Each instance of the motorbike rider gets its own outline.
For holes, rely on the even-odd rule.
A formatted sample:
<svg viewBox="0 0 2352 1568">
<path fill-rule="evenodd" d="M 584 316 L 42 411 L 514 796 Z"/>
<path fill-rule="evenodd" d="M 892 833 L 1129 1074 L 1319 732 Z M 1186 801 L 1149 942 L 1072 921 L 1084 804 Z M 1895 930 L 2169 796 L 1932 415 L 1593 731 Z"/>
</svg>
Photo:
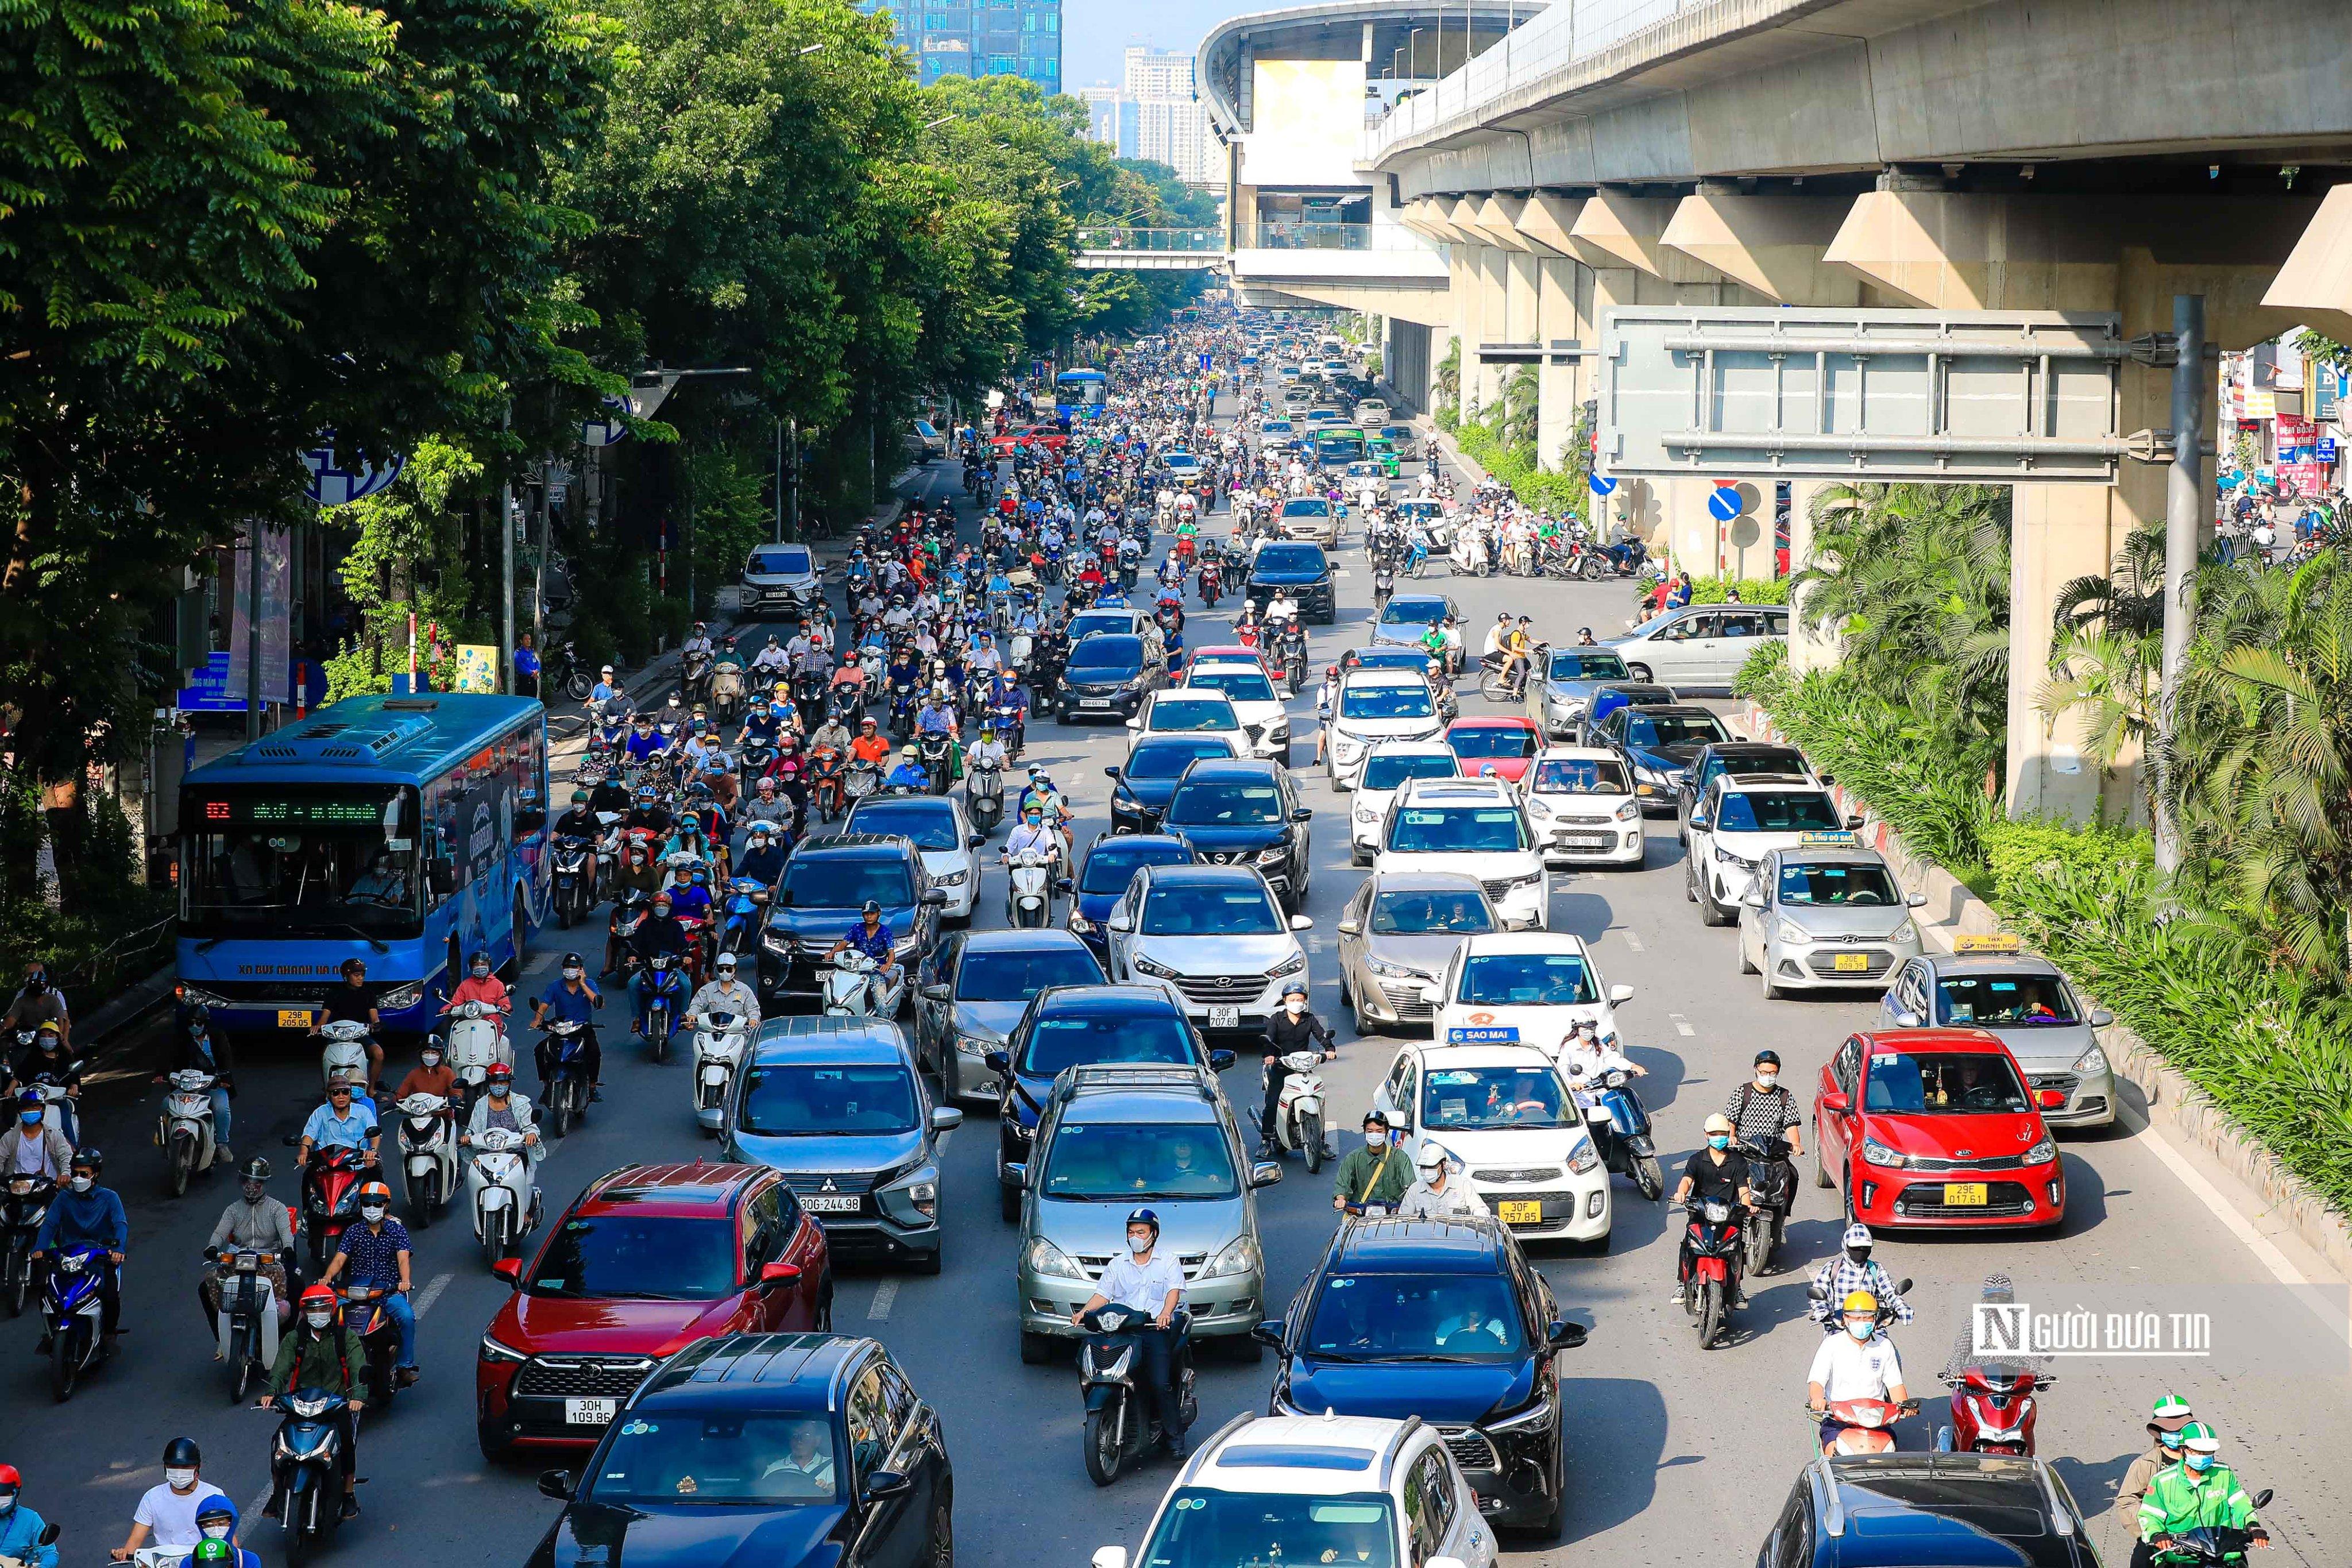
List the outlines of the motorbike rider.
<svg viewBox="0 0 2352 1568">
<path fill-rule="evenodd" d="M 683 882 L 671 890 L 673 915 L 678 921 L 709 921 L 711 917 L 713 901 L 709 888 L 710 872 L 708 866 L 698 861 L 688 867 Z"/>
<path fill-rule="evenodd" d="M 1020 820 L 1011 831 L 1000 853 L 1000 861 L 1009 868 L 1017 856 L 1032 850 L 1041 851 L 1058 865 L 1061 858 L 1061 838 L 1059 833 L 1045 826 L 1044 806 L 1033 798 L 1024 804 Z M 1049 880 L 1055 873 L 1049 870 Z"/>
<path fill-rule="evenodd" d="M 457 1082 L 457 1071 L 446 1063 L 446 1049 L 439 1036 L 430 1036 L 422 1043 L 418 1066 L 409 1070 L 390 1098 L 395 1102 L 416 1094 L 438 1097 L 447 1102 L 441 1113 L 445 1119 L 454 1119 Z"/>
<path fill-rule="evenodd" d="M 479 1003 L 494 1011 L 498 1026 L 503 1031 L 511 1015 L 512 997 L 505 983 L 496 975 L 487 952 L 477 952 L 469 961 L 467 977 L 454 989 L 444 1016 L 468 1003 Z"/>
<path fill-rule="evenodd" d="M 696 691 L 686 672 L 698 657 L 708 662 L 715 653 L 715 646 L 705 623 L 696 622 L 690 635 L 679 644 L 680 696 L 687 700 L 693 700 Z"/>
<path fill-rule="evenodd" d="M 1778 1083 L 1782 1063 L 1777 1052 L 1768 1047 L 1756 1053 L 1750 1079 L 1738 1085 L 1727 1099 L 1723 1112 L 1734 1121 L 1735 1139 L 1741 1143 L 1755 1143 L 1769 1149 L 1775 1140 L 1785 1140 L 1790 1162 L 1803 1154 L 1802 1119 L 1790 1090 Z M 1791 1212 L 1796 1183 L 1788 1183 Z"/>
<path fill-rule="evenodd" d="M 85 1146 L 73 1153 L 67 1184 L 53 1198 L 29 1256 L 35 1267 L 41 1267 L 51 1253 L 65 1247 L 95 1247 L 105 1248 L 107 1264 L 99 1283 L 102 1306 L 101 1330 L 109 1339 L 119 1333 L 121 1270 L 126 1257 L 129 1233 L 127 1216 L 120 1197 L 110 1189 L 96 1184 L 104 1164 L 102 1152 L 94 1146 Z M 48 1353 L 51 1338 L 45 1334 L 38 1344 L 39 1353 Z"/>
<path fill-rule="evenodd" d="M 1333 1201 L 1333 1209 L 1362 1215 L 1377 1205 L 1393 1211 L 1412 1183 L 1412 1167 L 1397 1149 L 1387 1116 L 1377 1109 L 1367 1113 L 1362 1121 L 1363 1145 L 1349 1152 L 1338 1166 Z"/>
<path fill-rule="evenodd" d="M 758 682 L 763 684 L 782 674 L 789 668 L 789 653 L 780 643 L 775 634 L 770 633 L 763 645 L 752 657 L 751 667 Z"/>
<path fill-rule="evenodd" d="M 780 879 L 787 860 L 786 852 L 779 844 L 775 834 L 766 823 L 754 823 L 747 836 L 744 851 L 732 869 L 736 879 L 755 881 L 772 890 Z"/>
<path fill-rule="evenodd" d="M 867 763 L 878 770 L 885 769 L 892 752 L 889 741 L 878 732 L 877 718 L 868 715 L 859 721 L 859 733 L 849 748 L 853 761 Z"/>
<path fill-rule="evenodd" d="M 345 1405 L 335 1417 L 339 1429 L 343 1520 L 353 1519 L 361 1511 L 355 1491 L 355 1447 L 359 1418 L 366 1405 L 368 1363 L 363 1342 L 344 1320 L 333 1288 L 318 1282 L 302 1291 L 296 1325 L 280 1342 L 277 1363 L 256 1408 L 267 1409 L 288 1392 L 314 1389 L 341 1395 Z M 282 1519 L 285 1497 L 275 1483 L 263 1510 L 266 1517 Z"/>
<path fill-rule="evenodd" d="M 1281 1008 L 1269 1024 L 1267 1048 L 1264 1058 L 1265 1086 L 1260 1118 L 1260 1159 L 1279 1160 L 1284 1155 L 1278 1128 L 1280 1094 L 1291 1072 L 1282 1058 L 1297 1051 L 1314 1051 L 1324 1060 L 1337 1060 L 1338 1053 L 1334 1033 L 1307 1007 L 1307 991 L 1304 983 L 1295 981 L 1285 987 Z M 1326 1142 L 1325 1158 L 1336 1157 Z"/>
<path fill-rule="evenodd" d="M 0 1182 L 16 1175 L 28 1175 L 61 1186 L 67 1182 L 72 1160 L 72 1146 L 61 1130 L 45 1123 L 44 1104 L 37 1091 L 28 1088 L 17 1097 L 16 1119 L 0 1137 Z"/>
<path fill-rule="evenodd" d="M 562 955 L 558 979 L 542 996 L 534 999 L 533 1028 L 543 1030 L 550 1020 L 579 1023 L 583 1026 L 578 1036 L 581 1064 L 591 1084 L 591 1100 L 601 1100 L 601 1049 L 592 1014 L 604 1004 L 600 990 L 587 978 L 582 955 L 572 951 Z M 660 927 L 677 936 L 681 951 L 684 940 L 664 908 L 667 900 L 657 897 L 655 901 L 656 913 L 641 922 L 632 946 L 644 940 L 648 927 Z M 535 1065 L 543 1085 L 556 1066 L 555 1049 L 545 1035 L 535 1048 Z"/>
<path fill-rule="evenodd" d="M 197 1513 L 213 1499 L 226 1496 L 219 1488 L 201 1479 L 202 1457 L 197 1444 L 188 1436 L 176 1436 L 166 1445 L 163 1456 L 163 1481 L 145 1490 L 134 1511 L 132 1525 L 123 1545 L 110 1553 L 115 1562 L 128 1562 L 144 1546 L 189 1549 L 204 1539 Z"/>
<path fill-rule="evenodd" d="M 714 963 L 714 977 L 697 990 L 688 1004 L 684 1022 L 689 1027 L 702 1028 L 711 1014 L 731 1014 L 738 1026 L 747 1032 L 756 1032 L 761 1022 L 761 1008 L 752 989 L 737 979 L 738 961 L 733 952 L 720 952 Z"/>
<path fill-rule="evenodd" d="M 0 1558 L 13 1558 L 25 1568 L 58 1568 L 58 1553 L 54 1542 L 44 1542 L 42 1538 L 49 1526 L 39 1513 L 21 1503 L 22 1478 L 15 1467 L 0 1463 Z"/>
<path fill-rule="evenodd" d="M 333 1147 L 349 1147 L 357 1152 L 361 1165 L 375 1165 L 380 1134 L 377 1114 L 370 1104 L 359 1103 L 353 1085 L 340 1077 L 329 1086 L 326 1102 L 314 1110 L 306 1121 L 299 1145 L 298 1166 L 307 1167 L 314 1150 Z"/>
<path fill-rule="evenodd" d="M 967 756 L 967 764 L 973 769 L 993 767 L 1001 773 L 1010 765 L 1011 754 L 1004 742 L 997 736 L 994 718 L 984 715 L 980 721 L 978 738 Z"/>
<path fill-rule="evenodd" d="M 763 826 L 780 833 L 789 834 L 794 826 L 797 813 L 791 800 L 780 795 L 776 778 L 764 773 L 758 782 L 754 796 L 744 807 L 742 817 L 746 826 Z"/>
<path fill-rule="evenodd" d="M 1449 1152 L 1433 1140 L 1422 1140 L 1414 1159 L 1419 1178 L 1401 1199 L 1396 1213 L 1402 1218 L 1437 1218 L 1482 1216 L 1490 1211 L 1464 1184 L 1452 1180 Z"/>
<path fill-rule="evenodd" d="M 413 1384 L 419 1376 L 415 1358 L 415 1318 L 409 1298 L 412 1288 L 412 1247 L 404 1224 L 389 1216 L 391 1195 L 389 1185 L 377 1179 L 362 1184 L 355 1194 L 359 1223 L 347 1226 L 319 1283 L 331 1287 L 340 1275 L 351 1285 L 382 1291 L 382 1303 L 400 1329 L 400 1346 L 394 1373 L 400 1387 Z"/>
<path fill-rule="evenodd" d="M 1087 1314 L 1112 1303 L 1150 1315 L 1150 1328 L 1137 1332 L 1144 1371 L 1160 1419 L 1163 1443 L 1171 1457 L 1181 1459 L 1187 1452 L 1180 1398 L 1173 1384 L 1175 1336 L 1182 1331 L 1174 1321 L 1184 1301 L 1185 1281 L 1181 1264 L 1173 1255 L 1157 1251 L 1161 1226 L 1155 1212 L 1148 1207 L 1132 1210 L 1126 1222 L 1127 1253 L 1114 1258 L 1099 1276 L 1093 1294 L 1071 1314 L 1073 1326 L 1082 1326 Z"/>
<path fill-rule="evenodd" d="M 173 1048 L 163 1068 L 155 1075 L 155 1081 L 162 1084 L 169 1074 L 182 1070 L 195 1070 L 215 1079 L 208 1092 L 214 1115 L 215 1164 L 234 1165 L 231 1149 L 231 1101 L 234 1092 L 233 1070 L 227 1039 L 211 1029 L 209 1007 L 200 1003 L 189 1010 L 184 1024 L 173 1032 Z"/>
<path fill-rule="evenodd" d="M 885 788 L 919 791 L 928 791 L 930 784 L 929 773 L 922 762 L 919 748 L 910 742 L 901 749 L 898 762 L 889 772 L 884 782 Z"/>
<path fill-rule="evenodd" d="M 385 1055 L 379 1037 L 381 1020 L 377 1004 L 380 988 L 367 983 L 365 961 L 352 956 L 341 965 L 342 984 L 329 989 L 310 1031 L 316 1037 L 331 1022 L 363 1021 L 370 1028 L 364 1043 L 368 1066 L 364 1082 L 372 1087 L 381 1080 Z"/>
<path fill-rule="evenodd" d="M 2120 1483 L 2115 1507 L 2133 1542 L 2129 1568 L 2152 1568 L 2153 1553 L 2139 1531 L 2138 1512 L 2158 1472 L 2181 1464 L 2186 1455 L 2180 1434 L 2195 1418 L 2189 1402 L 2178 1394 L 2167 1393 L 2155 1401 L 2147 1427 L 2152 1443 L 2148 1450 L 2134 1458 Z"/>
<path fill-rule="evenodd" d="M 266 1188 L 272 1171 L 267 1159 L 257 1155 L 240 1172 L 240 1196 L 226 1205 L 207 1240 L 208 1252 L 228 1254 L 248 1249 L 260 1255 L 259 1272 L 269 1279 L 281 1330 L 290 1318 L 292 1300 L 285 1260 L 294 1256 L 295 1235 L 288 1206 L 270 1197 Z M 198 1292 L 216 1340 L 223 1284 L 217 1271 L 205 1269 Z"/>
<path fill-rule="evenodd" d="M 1728 1118 L 1717 1112 L 1705 1121 L 1706 1143 L 1690 1157 L 1670 1203 L 1681 1206 L 1696 1195 L 1700 1202 L 1753 1206 L 1754 1195 L 1749 1184 L 1750 1169 L 1746 1156 L 1733 1144 L 1733 1125 Z M 1730 1300 L 1735 1306 L 1746 1300 L 1742 1289 L 1740 1252 L 1736 1249 L 1730 1260 Z"/>
<path fill-rule="evenodd" d="M 43 1087 L 62 1090 L 63 1098 L 55 1102 L 61 1125 L 54 1123 L 70 1143 L 79 1137 L 79 1100 L 82 1085 L 82 1073 L 66 1046 L 62 1026 L 53 1019 L 36 1025 L 34 1044 L 11 1066 L 11 1082 L 20 1089 Z"/>
<path fill-rule="evenodd" d="M 26 1029 L 38 1030 L 44 1024 L 56 1024 L 61 1047 L 70 1058 L 70 1014 L 62 994 L 52 983 L 44 959 L 35 958 L 26 961 L 24 983 L 12 999 L 5 1015 L 0 1015 L 0 1036 Z"/>
<path fill-rule="evenodd" d="M 469 1111 L 467 1129 L 458 1137 L 459 1147 L 470 1147 L 480 1134 L 493 1128 L 518 1132 L 523 1136 L 527 1156 L 534 1168 L 545 1152 L 535 1128 L 535 1113 L 528 1098 L 513 1092 L 511 1069 L 503 1063 L 493 1063 L 486 1071 L 484 1089 Z"/>
<path fill-rule="evenodd" d="M 1605 1043 L 1599 1038 L 1597 1026 L 1591 1019 L 1579 1020 L 1559 1043 L 1557 1060 L 1580 1104 L 1589 1104 L 1608 1073 L 1621 1070 L 1637 1077 L 1647 1076 L 1646 1070 L 1618 1050 L 1614 1035 Z"/>
<path fill-rule="evenodd" d="M 854 948 L 874 961 L 877 967 L 874 981 L 878 990 L 888 991 L 897 982 L 898 968 L 891 926 L 882 919 L 880 904 L 872 899 L 865 900 L 859 921 L 826 952 L 825 960 L 829 962 L 846 949 Z"/>
<path fill-rule="evenodd" d="M 1010 731 L 1012 746 L 1017 750 L 1025 740 L 1025 722 L 1029 707 L 1028 693 L 1011 669 L 1000 669 L 992 679 L 985 692 L 987 716 L 983 718 L 983 727 L 1001 717 Z"/>
<path fill-rule="evenodd" d="M 1840 1327 L 1838 1312 L 1832 1304 L 1842 1302 L 1856 1290 L 1865 1291 L 1891 1308 L 1897 1320 L 1909 1323 L 1915 1317 L 1914 1309 L 1900 1297 L 1885 1268 L 1872 1258 L 1873 1236 L 1867 1226 L 1858 1222 L 1848 1226 L 1842 1236 L 1842 1252 L 1817 1269 L 1811 1283 L 1810 1314 L 1829 1332 L 1835 1333 Z"/>
<path fill-rule="evenodd" d="M 1878 1331 L 1878 1300 L 1868 1290 L 1855 1290 L 1839 1303 L 1843 1331 L 1823 1339 L 1816 1352 L 1808 1373 L 1808 1403 L 1811 1409 L 1824 1415 L 1818 1433 L 1824 1449 L 1835 1441 L 1839 1424 L 1826 1417 L 1828 1405 L 1853 1400 L 1878 1400 L 1898 1405 L 1907 1402 L 1908 1395 L 1898 1355 L 1892 1342 Z"/>
<path fill-rule="evenodd" d="M 588 790 L 575 787 L 571 793 L 569 809 L 559 816 L 553 825 L 553 833 L 559 837 L 569 836 L 593 840 L 602 835 L 602 827 L 592 806 L 592 797 Z"/>
<path fill-rule="evenodd" d="M 2256 1518 L 2253 1501 L 2232 1469 L 2218 1461 L 2219 1437 L 2209 1424 L 2191 1420 L 2178 1434 L 2183 1455 L 2181 1462 L 2156 1472 L 2140 1504 L 2137 1517 L 2139 1539 L 2149 1547 L 2153 1563 L 2166 1563 L 2173 1536 L 2186 1531 L 2215 1525 L 2250 1532 L 2252 1545 L 2269 1548 L 2272 1541 Z"/>
</svg>

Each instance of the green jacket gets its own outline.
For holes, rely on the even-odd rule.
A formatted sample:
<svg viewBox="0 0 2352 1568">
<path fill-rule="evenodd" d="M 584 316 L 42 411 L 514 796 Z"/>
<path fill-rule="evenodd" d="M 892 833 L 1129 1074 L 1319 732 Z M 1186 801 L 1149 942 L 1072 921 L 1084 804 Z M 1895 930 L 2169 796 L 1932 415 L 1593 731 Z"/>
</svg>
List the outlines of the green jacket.
<svg viewBox="0 0 2352 1568">
<path fill-rule="evenodd" d="M 1410 1154 L 1391 1142 L 1385 1151 L 1376 1152 L 1360 1143 L 1343 1158 L 1337 1170 L 1335 1190 L 1344 1200 L 1356 1205 L 1393 1203 L 1401 1199 L 1412 1184 L 1414 1173 Z"/>
<path fill-rule="evenodd" d="M 274 1398 L 292 1389 L 317 1388 L 350 1396 L 355 1393 L 364 1394 L 368 1363 L 362 1341 L 348 1326 L 340 1324 L 326 1334 L 316 1333 L 299 1322 L 281 1337 L 278 1354 L 271 1373 L 268 1391 Z"/>
<path fill-rule="evenodd" d="M 2255 1519 L 2252 1500 L 2230 1467 L 2217 1463 L 2199 1477 L 2181 1463 L 2158 1470 L 2138 1509 L 2138 1534 L 2143 1541 L 2205 1526 L 2219 1525 L 2240 1530 L 2251 1528 Z"/>
</svg>

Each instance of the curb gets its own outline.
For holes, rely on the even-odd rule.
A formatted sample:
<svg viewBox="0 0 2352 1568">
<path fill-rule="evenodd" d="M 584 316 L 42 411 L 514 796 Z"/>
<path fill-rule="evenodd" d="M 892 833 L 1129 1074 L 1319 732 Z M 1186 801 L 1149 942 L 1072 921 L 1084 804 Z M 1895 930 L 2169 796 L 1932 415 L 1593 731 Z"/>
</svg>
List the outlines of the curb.
<svg viewBox="0 0 2352 1568">
<path fill-rule="evenodd" d="M 2116 1021 L 2100 1034 L 2115 1069 L 2140 1090 L 2147 1120 L 2174 1131 L 2194 1153 L 2247 1188 L 2304 1243 L 2339 1272 L 2352 1277 L 2352 1226 L 2230 1115 L 2124 1024 Z M 1841 784 L 1831 789 L 1842 811 L 1864 815 L 1861 841 L 1885 857 L 1902 886 L 1928 899 L 1918 924 L 1948 950 L 1957 934 L 1997 934 L 2003 929 L 1998 913 L 1943 867 L 1913 855 L 1893 830 Z M 1740 722 L 1751 736 L 1789 743 L 1764 710 L 1748 700 L 1740 709 Z M 2095 994 L 2070 974 L 2067 982 L 2087 998 Z"/>
</svg>

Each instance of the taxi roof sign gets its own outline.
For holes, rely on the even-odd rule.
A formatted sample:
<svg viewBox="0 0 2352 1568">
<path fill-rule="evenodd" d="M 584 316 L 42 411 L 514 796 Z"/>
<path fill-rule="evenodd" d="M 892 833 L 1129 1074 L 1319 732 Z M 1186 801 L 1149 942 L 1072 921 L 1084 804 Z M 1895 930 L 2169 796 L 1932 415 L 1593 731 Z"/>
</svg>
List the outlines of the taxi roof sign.
<svg viewBox="0 0 2352 1568">
<path fill-rule="evenodd" d="M 1800 844 L 1808 847 L 1853 847 L 1857 842 L 1856 835 L 1853 831 L 1840 830 L 1836 831 L 1810 831 L 1800 834 Z"/>
<path fill-rule="evenodd" d="M 1953 938 L 1952 950 L 1957 954 L 1985 953 L 2016 953 L 2021 950 L 2021 940 L 2014 934 L 1963 934 Z"/>
</svg>

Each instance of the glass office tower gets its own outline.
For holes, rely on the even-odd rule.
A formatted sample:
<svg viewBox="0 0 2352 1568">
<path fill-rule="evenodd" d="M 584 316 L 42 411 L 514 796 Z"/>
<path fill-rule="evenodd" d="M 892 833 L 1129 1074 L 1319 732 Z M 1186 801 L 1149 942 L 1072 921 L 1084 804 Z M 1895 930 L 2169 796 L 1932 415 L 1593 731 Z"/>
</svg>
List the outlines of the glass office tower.
<svg viewBox="0 0 2352 1568">
<path fill-rule="evenodd" d="M 898 0 L 886 5 L 879 0 L 862 0 L 860 10 L 888 10 L 895 19 L 898 39 L 915 58 L 919 80 L 928 84 L 946 76 L 1016 75 L 1035 82 L 1048 94 L 1061 92 L 1061 0 L 984 0 L 950 5 L 925 4 L 925 0 Z"/>
</svg>

